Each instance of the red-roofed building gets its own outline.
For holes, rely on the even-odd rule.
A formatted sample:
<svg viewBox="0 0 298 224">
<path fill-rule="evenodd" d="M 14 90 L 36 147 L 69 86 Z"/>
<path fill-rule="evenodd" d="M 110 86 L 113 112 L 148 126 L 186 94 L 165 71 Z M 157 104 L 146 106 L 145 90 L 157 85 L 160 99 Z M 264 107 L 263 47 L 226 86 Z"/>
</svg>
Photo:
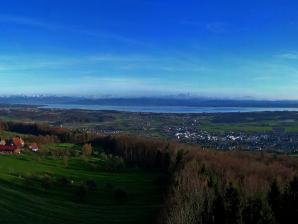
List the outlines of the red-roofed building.
<svg viewBox="0 0 298 224">
<path fill-rule="evenodd" d="M 5 140 L 2 138 L 0 138 L 1 139 L 0 146 L 0 153 L 12 153 L 19 154 L 21 151 L 21 149 L 24 145 L 25 144 L 22 138 L 18 136 L 12 138 L 11 139 Z"/>
<path fill-rule="evenodd" d="M 0 145 L 0 153 L 14 153 L 17 149 L 17 147 L 13 145 Z"/>
</svg>

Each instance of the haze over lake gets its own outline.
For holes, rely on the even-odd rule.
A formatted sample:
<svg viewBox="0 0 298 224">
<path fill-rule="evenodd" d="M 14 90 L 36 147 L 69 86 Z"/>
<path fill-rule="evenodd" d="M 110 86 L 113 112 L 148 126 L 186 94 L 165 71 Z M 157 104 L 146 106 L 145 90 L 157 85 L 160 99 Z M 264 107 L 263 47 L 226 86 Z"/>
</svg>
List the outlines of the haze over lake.
<svg viewBox="0 0 298 224">
<path fill-rule="evenodd" d="M 298 111 L 298 108 L 286 107 L 204 107 L 170 106 L 126 106 L 120 105 L 122 106 L 108 105 L 89 105 L 67 104 L 49 104 L 40 108 L 61 109 L 73 109 L 96 110 L 111 110 L 115 111 L 136 112 L 141 112 L 164 113 L 217 113 L 238 112 L 251 112 L 274 111 Z"/>
</svg>

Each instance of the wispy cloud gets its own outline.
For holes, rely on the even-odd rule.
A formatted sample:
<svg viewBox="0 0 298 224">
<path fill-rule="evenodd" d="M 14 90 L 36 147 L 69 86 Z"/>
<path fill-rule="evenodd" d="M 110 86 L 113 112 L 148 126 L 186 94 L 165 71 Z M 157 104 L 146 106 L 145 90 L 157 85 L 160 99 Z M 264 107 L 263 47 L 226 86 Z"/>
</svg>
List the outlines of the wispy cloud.
<svg viewBox="0 0 298 224">
<path fill-rule="evenodd" d="M 102 54 L 88 55 L 79 57 L 66 55 L 58 55 L 60 56 L 52 55 L 41 55 L 37 54 L 15 55 L 0 55 L 0 71 L 10 71 L 31 70 L 36 70 L 46 68 L 60 68 L 72 66 L 76 67 L 82 65 L 93 65 L 101 63 L 117 65 L 121 64 L 140 63 L 148 63 L 158 60 L 151 57 L 140 55 L 120 55 Z"/>
<path fill-rule="evenodd" d="M 191 21 L 193 20 L 185 20 L 181 22 L 181 24 L 198 27 L 207 31 L 214 33 L 223 33 L 227 31 L 229 26 L 230 25 L 226 22 L 217 21 L 211 22 Z"/>
<path fill-rule="evenodd" d="M 272 81 L 273 77 L 270 75 L 258 75 L 260 76 L 253 77 L 253 80 L 258 82 L 261 81 Z"/>
<path fill-rule="evenodd" d="M 195 61 L 191 56 L 191 60 L 184 59 L 173 57 L 164 57 L 157 55 L 156 56 L 150 55 L 141 55 L 133 54 L 129 55 L 113 54 L 103 54 L 87 55 L 79 57 L 67 55 L 41 55 L 37 54 L 15 55 L 0 55 L 0 75 L 6 73 L 15 72 L 32 71 L 42 73 L 47 70 L 60 70 L 64 71 L 66 69 L 71 70 L 75 70 L 82 67 L 85 71 L 96 70 L 100 68 L 103 72 L 111 70 L 128 73 L 129 72 L 137 73 L 146 70 L 147 73 L 154 72 L 154 73 L 158 72 L 170 74 L 171 73 L 181 73 L 185 74 L 185 72 L 198 73 L 209 73 L 212 69 L 201 62 Z"/>
<path fill-rule="evenodd" d="M 72 27 L 64 25 L 53 24 L 34 18 L 16 16 L 12 15 L 8 15 L 0 14 L 0 23 L 11 23 L 25 26 L 29 26 L 36 27 L 42 29 L 53 30 L 57 30 L 66 32 L 75 33 L 82 35 L 92 36 L 94 37 L 106 39 L 110 39 L 116 41 L 127 44 L 140 45 L 150 45 L 146 43 L 139 40 L 134 39 L 118 34 L 103 30 L 99 31 L 83 29 L 83 28 Z"/>
<path fill-rule="evenodd" d="M 226 31 L 228 26 L 227 23 L 221 22 L 214 22 L 206 24 L 206 28 L 210 31 L 216 33 L 222 33 Z"/>
<path fill-rule="evenodd" d="M 31 18 L 8 15 L 0 14 L 0 23 L 12 23 L 22 25 L 33 26 L 37 26 L 47 28 L 54 28 L 54 27 L 37 20 L 31 19 Z"/>
<path fill-rule="evenodd" d="M 164 86 L 160 85 L 160 81 L 153 78 L 143 78 L 119 76 L 112 76 L 108 75 L 102 76 L 94 76 L 86 75 L 88 76 L 79 77 L 71 76 L 65 77 L 58 79 L 52 79 L 47 82 L 42 82 L 40 77 L 36 77 L 35 79 L 27 80 L 25 78 L 21 79 L 21 80 L 26 87 L 27 88 L 19 90 L 21 94 L 30 94 L 34 93 L 47 94 L 53 94 L 53 91 L 55 94 L 78 95 L 95 94 L 97 95 L 109 93 L 112 94 L 124 94 L 143 93 L 148 92 L 153 93 L 157 91 L 161 92 L 165 90 Z M 0 94 L 4 92 L 9 94 L 14 92 L 16 90 L 12 84 L 16 81 L 16 79 L 8 81 L 5 81 L 3 86 L 1 87 Z"/>
<path fill-rule="evenodd" d="M 294 52 L 288 52 L 286 53 L 278 54 L 277 57 L 279 58 L 293 60 L 297 60 L 298 58 L 298 53 Z"/>
</svg>

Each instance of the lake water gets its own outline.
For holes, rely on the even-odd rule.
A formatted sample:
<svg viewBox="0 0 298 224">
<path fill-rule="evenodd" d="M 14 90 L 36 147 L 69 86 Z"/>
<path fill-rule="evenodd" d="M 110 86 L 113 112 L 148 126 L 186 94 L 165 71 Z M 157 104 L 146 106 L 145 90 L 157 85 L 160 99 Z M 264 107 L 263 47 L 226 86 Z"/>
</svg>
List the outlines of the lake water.
<svg viewBox="0 0 298 224">
<path fill-rule="evenodd" d="M 136 112 L 141 112 L 164 113 L 216 113 L 237 112 L 251 112 L 274 111 L 298 111 L 298 108 L 287 108 L 265 107 L 196 107 L 174 106 L 125 106 L 91 105 L 82 105 L 60 104 L 49 104 L 40 108 L 63 109 L 73 109 L 96 110 L 111 110 L 115 111 Z"/>
</svg>

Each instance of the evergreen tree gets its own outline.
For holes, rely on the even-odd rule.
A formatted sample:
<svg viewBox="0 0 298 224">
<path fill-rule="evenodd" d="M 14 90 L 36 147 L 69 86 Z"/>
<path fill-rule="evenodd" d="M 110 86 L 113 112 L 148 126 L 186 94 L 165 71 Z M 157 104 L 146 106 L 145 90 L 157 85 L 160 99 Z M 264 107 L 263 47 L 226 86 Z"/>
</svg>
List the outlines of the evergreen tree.
<svg viewBox="0 0 298 224">
<path fill-rule="evenodd" d="M 282 195 L 279 188 L 277 183 L 276 180 L 274 180 L 271 185 L 270 190 L 269 190 L 267 198 L 268 198 L 268 202 L 271 208 L 276 220 L 280 223 L 282 223 L 282 214 L 281 214 L 283 209 L 282 208 Z"/>
<path fill-rule="evenodd" d="M 225 199 L 225 220 L 227 224 L 234 224 L 241 223 L 241 200 L 239 191 L 236 187 L 235 188 L 231 182 L 226 189 L 225 194 L 224 201 Z"/>
<path fill-rule="evenodd" d="M 226 217 L 225 210 L 224 199 L 220 193 L 216 193 L 215 199 L 213 205 L 214 223 L 215 224 L 220 224 L 225 223 L 225 215 Z"/>
<path fill-rule="evenodd" d="M 274 220 L 272 212 L 269 206 L 266 202 L 266 200 L 258 196 L 254 198 L 250 198 L 245 205 L 246 205 L 243 211 L 242 219 L 244 224 L 270 224 L 274 223 Z"/>
<path fill-rule="evenodd" d="M 296 224 L 298 219 L 298 176 L 295 176 L 294 178 L 289 184 L 284 194 L 283 201 L 282 199 L 283 208 L 282 212 L 283 216 L 283 220 L 280 222 L 283 223 Z"/>
</svg>

